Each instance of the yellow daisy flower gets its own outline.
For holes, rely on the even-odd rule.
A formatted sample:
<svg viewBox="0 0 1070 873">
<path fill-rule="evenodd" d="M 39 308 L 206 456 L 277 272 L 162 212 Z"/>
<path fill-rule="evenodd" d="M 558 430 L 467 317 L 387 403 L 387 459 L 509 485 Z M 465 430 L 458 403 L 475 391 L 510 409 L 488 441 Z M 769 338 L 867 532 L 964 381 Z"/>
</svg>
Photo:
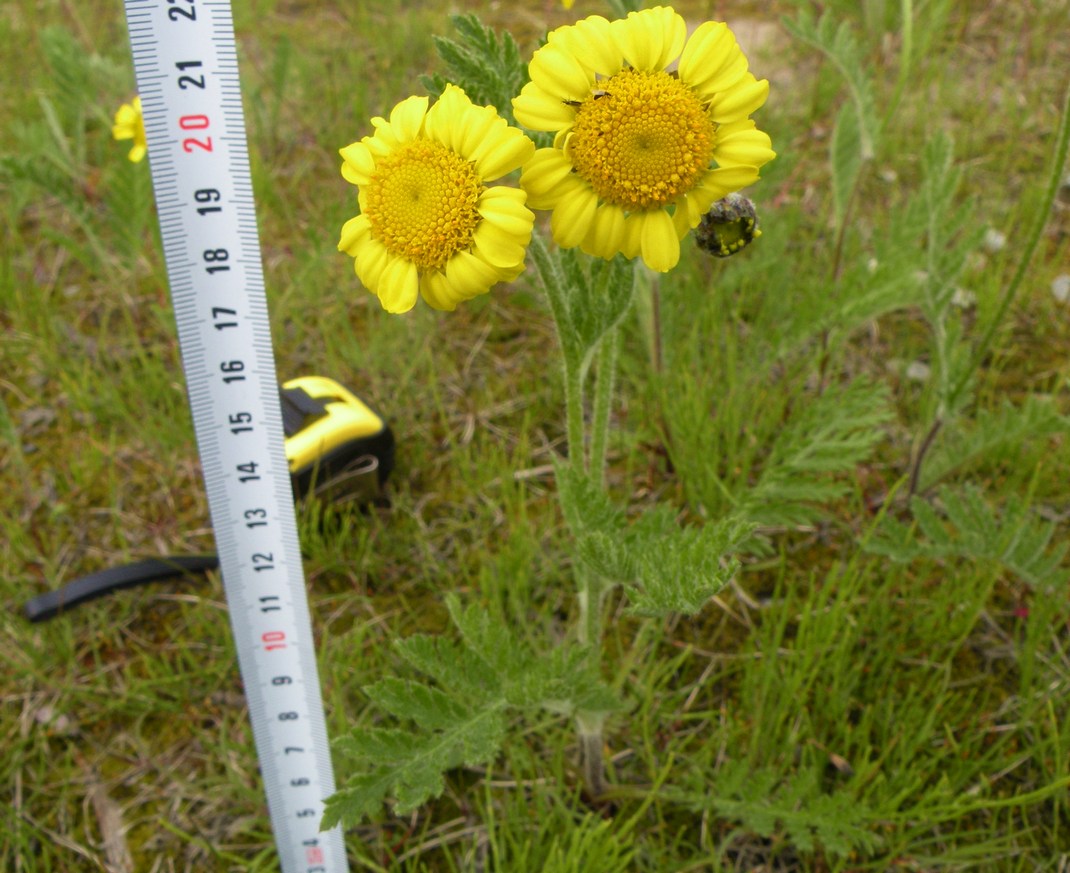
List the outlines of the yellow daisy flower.
<svg viewBox="0 0 1070 873">
<path fill-rule="evenodd" d="M 136 96 L 130 104 L 123 104 L 116 113 L 112 130 L 113 138 L 118 141 L 131 139 L 135 142 L 128 155 L 129 161 L 136 162 L 143 160 L 147 152 L 147 145 L 140 98 Z"/>
<path fill-rule="evenodd" d="M 538 150 L 522 171 L 521 182 L 532 208 L 552 210 L 551 227 L 557 244 L 608 259 L 620 252 L 630 259 L 640 256 L 651 269 L 664 272 L 678 264 L 681 241 L 714 202 L 758 180 L 760 167 L 775 157 L 769 138 L 748 117 L 766 101 L 769 82 L 755 80 L 731 30 L 722 22 L 705 22 L 688 38 L 685 20 L 670 7 L 656 7 L 611 22 L 597 15 L 555 30 L 529 63 L 530 81 L 512 103 L 517 120 L 531 130 L 556 131 L 554 147 Z"/>
<path fill-rule="evenodd" d="M 343 178 L 358 186 L 360 214 L 345 223 L 338 248 L 355 258 L 355 270 L 363 285 L 378 296 L 384 309 L 395 314 L 410 311 L 419 295 L 435 309 L 453 311 L 458 303 L 487 292 L 494 283 L 513 280 L 523 271 L 534 220 L 522 189 L 487 184 L 517 169 L 534 153 L 534 144 L 522 131 L 508 126 L 492 106 L 476 107 L 461 88 L 449 85 L 431 109 L 427 97 L 410 97 L 398 104 L 388 118 L 372 118 L 375 133 L 341 150 Z"/>
</svg>

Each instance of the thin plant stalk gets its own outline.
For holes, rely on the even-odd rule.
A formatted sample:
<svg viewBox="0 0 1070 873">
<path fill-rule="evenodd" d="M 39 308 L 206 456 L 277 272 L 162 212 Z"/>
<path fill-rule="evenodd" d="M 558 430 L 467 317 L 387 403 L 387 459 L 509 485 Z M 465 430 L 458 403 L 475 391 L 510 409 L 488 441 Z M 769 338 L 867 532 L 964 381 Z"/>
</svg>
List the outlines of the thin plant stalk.
<svg viewBox="0 0 1070 873">
<path fill-rule="evenodd" d="M 605 471 L 607 454 L 610 411 L 620 348 L 620 327 L 616 326 L 610 330 L 602 340 L 597 359 L 597 369 L 591 430 L 591 440 L 589 462 L 589 472 L 599 486 L 605 488 Z"/>
<path fill-rule="evenodd" d="M 604 490 L 611 404 L 620 349 L 619 324 L 611 327 L 601 339 L 596 354 L 596 370 L 592 414 L 589 433 L 584 413 L 584 389 L 585 369 L 569 334 L 568 297 L 577 290 L 565 286 L 564 276 L 540 235 L 534 234 L 531 251 L 548 297 L 564 358 L 565 400 L 569 463 L 590 476 Z M 574 570 L 578 604 L 577 641 L 587 649 L 592 668 L 597 670 L 601 667 L 605 596 L 608 590 L 607 582 L 589 568 L 577 562 Z M 606 786 L 603 747 L 604 712 L 580 711 L 575 714 L 584 781 L 592 797 L 603 795 Z M 629 278 L 634 283 L 634 271 Z"/>
<path fill-rule="evenodd" d="M 1016 270 L 994 316 L 990 321 L 973 355 L 973 366 L 967 368 L 950 393 L 950 403 L 952 407 L 968 383 L 971 374 L 979 368 L 1021 287 L 1029 265 L 1038 246 L 1062 182 L 1062 174 L 1070 149 L 1070 81 L 1068 81 L 1062 107 L 1059 128 L 1056 136 L 1048 184 L 1043 200 L 1036 210 L 1034 223 L 1025 241 Z"/>
</svg>

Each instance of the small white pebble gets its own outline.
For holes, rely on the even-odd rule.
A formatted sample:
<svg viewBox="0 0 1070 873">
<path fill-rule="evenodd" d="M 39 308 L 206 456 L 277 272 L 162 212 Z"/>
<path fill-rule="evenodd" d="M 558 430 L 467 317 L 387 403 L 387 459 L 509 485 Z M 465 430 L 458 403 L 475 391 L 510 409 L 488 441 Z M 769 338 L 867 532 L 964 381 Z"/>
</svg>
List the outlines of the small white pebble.
<svg viewBox="0 0 1070 873">
<path fill-rule="evenodd" d="M 969 290 L 957 287 L 952 297 L 951 301 L 954 306 L 965 309 L 974 306 L 976 302 L 976 294 Z"/>
<path fill-rule="evenodd" d="M 905 371 L 905 377 L 909 380 L 917 382 L 925 382 L 930 378 L 931 372 L 931 368 L 923 362 L 919 361 L 914 361 L 909 364 Z"/>
<path fill-rule="evenodd" d="M 994 228 L 989 228 L 986 232 L 983 239 L 982 245 L 989 253 L 996 253 L 1002 250 L 1006 245 L 1007 239 L 1005 234 Z"/>
<path fill-rule="evenodd" d="M 1061 274 L 1052 281 L 1051 286 L 1051 292 L 1058 303 L 1066 303 L 1070 298 L 1070 274 Z"/>
</svg>

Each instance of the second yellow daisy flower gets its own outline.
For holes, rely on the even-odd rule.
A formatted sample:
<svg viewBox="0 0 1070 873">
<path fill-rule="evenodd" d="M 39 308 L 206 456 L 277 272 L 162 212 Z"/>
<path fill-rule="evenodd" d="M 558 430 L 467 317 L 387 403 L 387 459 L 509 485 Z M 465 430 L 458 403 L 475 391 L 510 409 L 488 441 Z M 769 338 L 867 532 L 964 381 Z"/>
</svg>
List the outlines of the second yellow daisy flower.
<svg viewBox="0 0 1070 873">
<path fill-rule="evenodd" d="M 341 150 L 343 178 L 358 186 L 360 214 L 345 223 L 338 247 L 355 258 L 355 270 L 363 285 L 378 296 L 384 309 L 397 314 L 411 309 L 420 295 L 433 308 L 453 311 L 459 302 L 487 292 L 494 283 L 513 280 L 522 272 L 535 215 L 525 205 L 526 195 L 521 189 L 485 184 L 517 169 L 534 153 L 534 145 L 522 131 L 509 127 L 493 108 L 475 106 L 460 88 L 449 85 L 432 108 L 427 97 L 410 97 L 395 106 L 388 119 L 372 118 L 375 133 Z"/>
<path fill-rule="evenodd" d="M 554 147 L 538 150 L 523 170 L 521 181 L 533 209 L 552 209 L 551 226 L 557 244 L 609 259 L 619 252 L 630 258 L 641 257 L 650 268 L 666 272 L 679 262 L 680 242 L 715 201 L 757 180 L 760 167 L 775 157 L 768 135 L 756 129 L 749 116 L 767 100 L 768 82 L 755 80 L 732 32 L 721 22 L 704 22 L 688 40 L 685 20 L 670 7 L 657 7 L 611 22 L 597 15 L 554 31 L 531 59 L 530 81 L 513 102 L 516 119 L 529 129 L 556 132 Z"/>
</svg>

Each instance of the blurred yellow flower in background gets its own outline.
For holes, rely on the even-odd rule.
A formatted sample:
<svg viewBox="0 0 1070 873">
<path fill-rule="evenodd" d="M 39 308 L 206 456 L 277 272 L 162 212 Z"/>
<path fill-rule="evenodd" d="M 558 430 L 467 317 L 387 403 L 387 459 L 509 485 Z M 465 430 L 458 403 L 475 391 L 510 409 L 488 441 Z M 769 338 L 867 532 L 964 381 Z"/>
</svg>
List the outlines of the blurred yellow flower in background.
<svg viewBox="0 0 1070 873">
<path fill-rule="evenodd" d="M 452 310 L 463 301 L 487 292 L 495 283 L 514 280 L 522 271 L 534 221 L 523 190 L 504 186 L 488 187 L 486 183 L 518 169 L 534 152 L 534 143 L 521 131 L 508 125 L 492 107 L 474 105 L 462 89 L 449 85 L 431 109 L 427 97 L 409 97 L 393 108 L 389 119 L 372 118 L 375 133 L 341 150 L 343 178 L 357 186 L 360 214 L 344 224 L 338 248 L 355 258 L 355 270 L 363 285 L 378 296 L 384 309 L 395 314 L 413 308 L 418 295 L 437 310 Z"/>
<path fill-rule="evenodd" d="M 140 97 L 135 97 L 130 104 L 123 104 L 115 114 L 112 132 L 114 140 L 120 141 L 133 139 L 134 143 L 128 155 L 129 161 L 136 162 L 143 160 L 147 152 L 147 145 Z"/>
<path fill-rule="evenodd" d="M 550 33 L 547 44 L 535 52 L 529 66 L 530 81 L 513 101 L 515 117 L 527 129 L 556 132 L 553 148 L 539 149 L 523 169 L 521 184 L 533 209 L 552 209 L 551 228 L 557 244 L 608 259 L 621 252 L 628 258 L 640 257 L 652 269 L 665 272 L 678 263 L 681 239 L 696 225 L 714 202 L 758 180 L 760 167 L 775 157 L 769 137 L 748 117 L 765 103 L 769 82 L 755 80 L 731 30 L 723 22 L 704 22 L 688 40 L 685 20 L 670 7 L 656 7 L 612 22 L 596 15 Z"/>
</svg>

